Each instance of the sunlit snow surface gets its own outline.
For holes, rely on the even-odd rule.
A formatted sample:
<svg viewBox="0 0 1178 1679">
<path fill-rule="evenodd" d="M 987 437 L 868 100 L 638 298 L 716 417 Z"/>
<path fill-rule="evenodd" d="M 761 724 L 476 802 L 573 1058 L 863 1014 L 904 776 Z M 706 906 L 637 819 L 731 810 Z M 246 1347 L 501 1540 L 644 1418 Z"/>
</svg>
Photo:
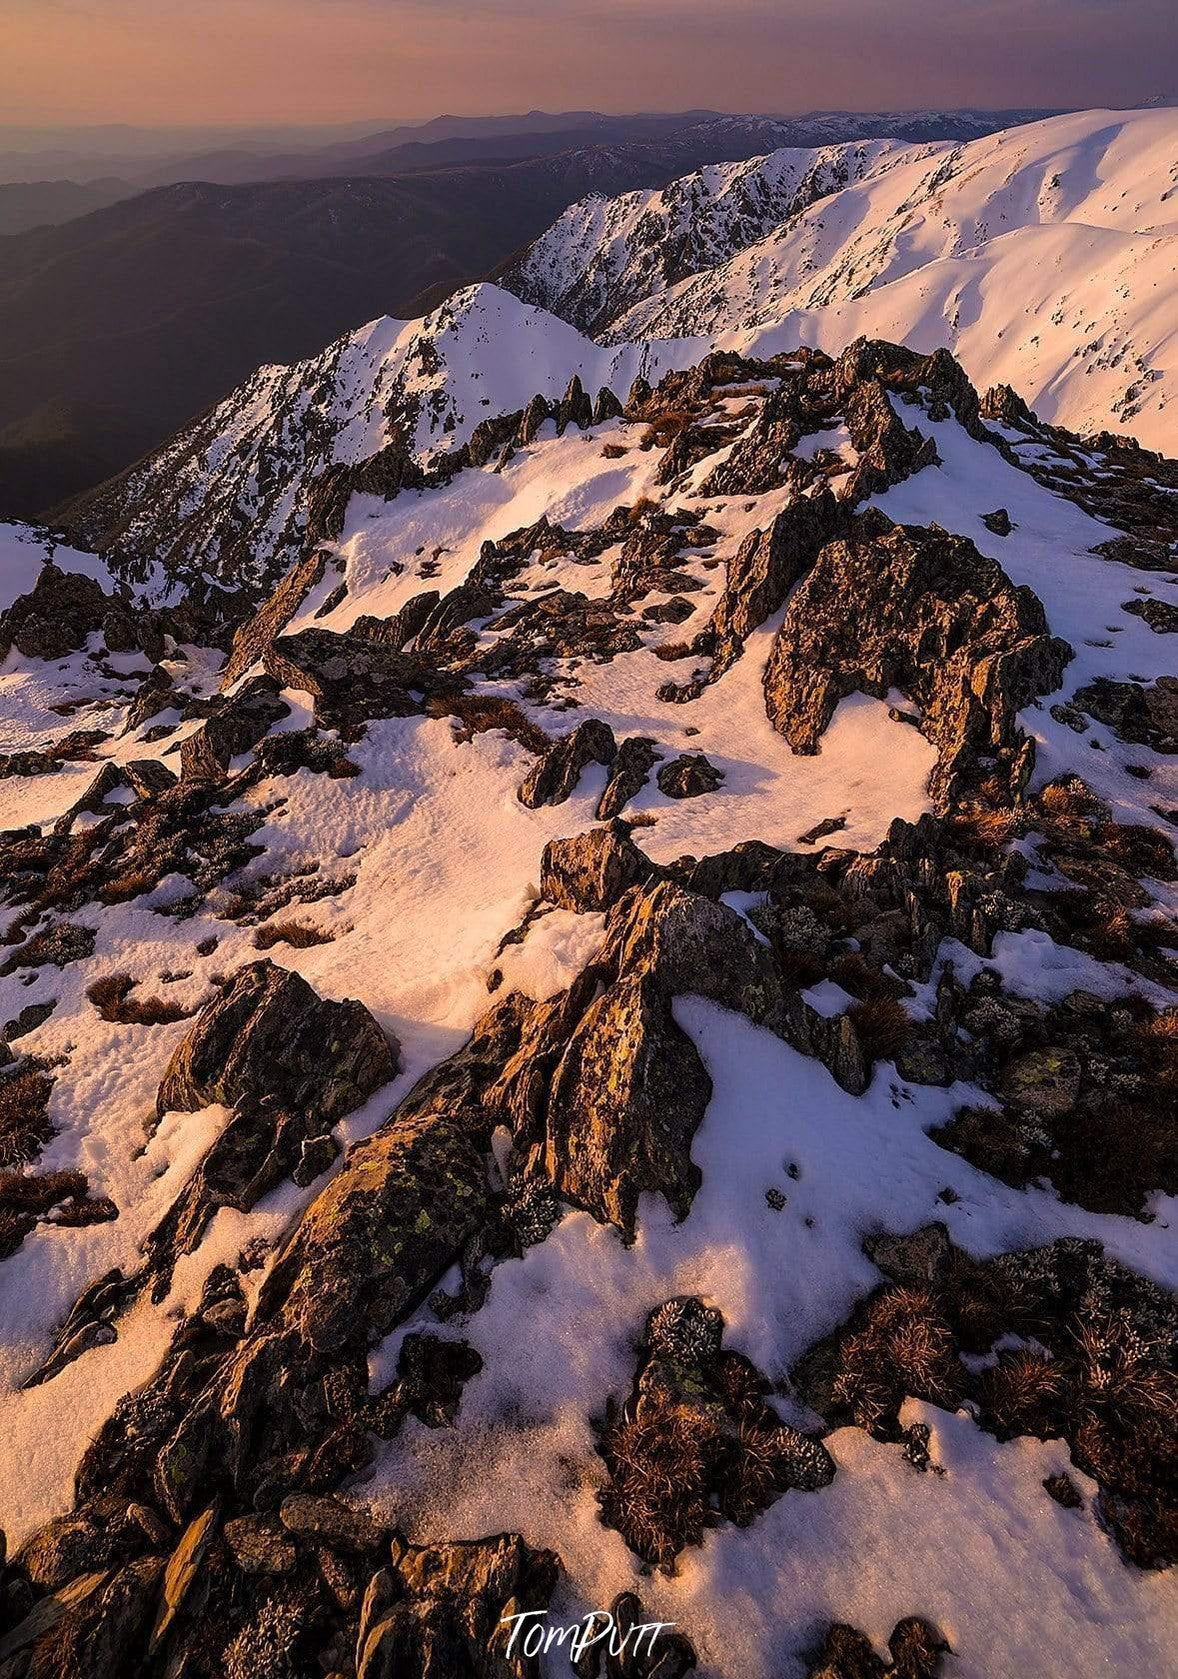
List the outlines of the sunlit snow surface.
<svg viewBox="0 0 1178 1679">
<path fill-rule="evenodd" d="M 808 342 L 836 354 L 860 333 L 927 350 L 952 348 L 980 389 L 1004 380 L 1012 384 L 1044 420 L 1082 430 L 1129 430 L 1150 447 L 1178 453 L 1178 346 L 1172 302 L 1178 265 L 1177 110 L 1073 112 L 959 145 L 946 142 L 883 153 L 866 175 L 820 201 L 721 263 L 631 306 L 609 329 L 613 340 L 694 338 L 765 355 Z"/>
</svg>

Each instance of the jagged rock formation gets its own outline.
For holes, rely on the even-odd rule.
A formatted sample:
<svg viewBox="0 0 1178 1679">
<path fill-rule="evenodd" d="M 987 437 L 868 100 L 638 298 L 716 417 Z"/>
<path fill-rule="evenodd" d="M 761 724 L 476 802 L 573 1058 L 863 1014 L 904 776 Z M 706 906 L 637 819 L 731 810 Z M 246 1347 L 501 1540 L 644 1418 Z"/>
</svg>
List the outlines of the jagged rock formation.
<svg viewBox="0 0 1178 1679">
<path fill-rule="evenodd" d="M 857 690 L 883 696 L 896 687 L 920 705 L 920 727 L 937 746 L 939 759 L 931 784 L 935 807 L 944 812 L 971 786 L 1001 779 L 1000 803 L 1010 803 L 1027 777 L 1029 744 L 1015 722 L 1018 711 L 1039 695 L 1056 690 L 1072 651 L 1066 642 L 1050 636 L 1042 606 L 1029 589 L 1014 589 L 996 563 L 985 559 L 969 541 L 934 532 L 914 534 L 897 528 L 866 541 L 839 542 L 826 547 L 792 598 L 765 671 L 766 702 L 774 723 L 797 751 L 814 751 L 840 699 Z"/>
<path fill-rule="evenodd" d="M 632 840 L 625 824 L 615 823 L 608 827 L 594 829 L 587 833 L 549 842 L 541 859 L 540 889 L 542 897 L 559 907 L 580 911 L 606 910 L 619 900 L 627 890 L 650 874 L 650 864 Z"/>
</svg>

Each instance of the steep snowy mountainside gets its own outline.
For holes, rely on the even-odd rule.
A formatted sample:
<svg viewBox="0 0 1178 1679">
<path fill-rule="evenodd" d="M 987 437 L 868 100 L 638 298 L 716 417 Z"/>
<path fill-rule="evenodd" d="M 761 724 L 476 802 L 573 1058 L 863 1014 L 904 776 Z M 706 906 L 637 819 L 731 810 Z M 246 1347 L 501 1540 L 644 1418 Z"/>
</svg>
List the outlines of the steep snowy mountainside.
<svg viewBox="0 0 1178 1679">
<path fill-rule="evenodd" d="M 1150 447 L 1178 447 L 1178 410 L 1171 406 L 1178 354 L 1171 299 L 1178 269 L 1178 112 L 1153 110 L 1070 114 L 950 148 L 929 149 L 830 196 L 726 262 L 639 303 L 614 322 L 605 336 L 616 341 L 689 335 L 750 350 L 805 340 L 835 349 L 858 332 L 958 350 L 976 380 L 1010 379 L 1045 419 L 1077 429 L 1129 429 Z"/>
<path fill-rule="evenodd" d="M 301 549 L 312 488 L 329 469 L 370 459 L 390 447 L 420 463 L 436 460 L 468 440 L 479 422 L 525 406 L 535 394 L 558 398 L 575 375 L 591 395 L 606 386 L 624 395 L 637 374 L 656 374 L 667 358 L 657 349 L 634 344 L 601 348 L 561 321 L 488 284 L 460 291 L 420 321 L 376 320 L 336 341 L 318 356 L 288 367 L 267 366 L 139 465 L 61 511 L 67 528 L 78 543 L 127 557 L 153 553 L 182 579 L 211 574 L 226 586 L 254 590 L 273 584 Z"/>
<path fill-rule="evenodd" d="M 898 146 L 887 140 L 811 153 L 778 152 L 752 166 L 720 166 L 655 195 L 580 203 L 525 259 L 530 285 L 555 308 L 597 322 L 617 302 L 748 237 L 784 204 L 787 219 L 734 256 L 635 303 L 592 342 L 561 317 L 489 284 L 466 288 L 417 323 L 380 318 L 293 367 L 266 367 L 145 461 L 61 511 L 70 541 L 109 554 L 125 571 L 159 560 L 182 585 L 202 579 L 257 595 L 301 554 L 317 489 L 335 470 L 369 461 L 386 483 L 427 467 L 440 477 L 482 422 L 525 407 L 534 395 L 557 400 L 577 377 L 592 401 L 603 388 L 622 401 L 633 379 L 688 365 L 714 345 L 761 356 L 807 342 L 833 351 L 860 335 L 957 349 L 978 383 L 1012 382 L 1046 420 L 1081 430 L 1128 430 L 1155 447 L 1178 447 L 1178 408 L 1171 401 L 1178 344 L 1171 302 L 1178 265 L 1178 114 L 1162 110 L 1060 117 L 961 145 Z M 787 205 L 829 187 L 828 194 L 791 215 Z"/>
<path fill-rule="evenodd" d="M 658 191 L 637 191 L 609 200 L 594 195 L 572 205 L 524 254 L 501 273 L 501 283 L 524 300 L 550 310 L 592 336 L 603 331 L 632 305 L 706 268 L 712 268 L 740 252 L 820 198 L 869 174 L 881 163 L 911 149 L 898 140 L 877 140 L 812 149 L 782 149 L 744 163 L 711 165 Z"/>
</svg>

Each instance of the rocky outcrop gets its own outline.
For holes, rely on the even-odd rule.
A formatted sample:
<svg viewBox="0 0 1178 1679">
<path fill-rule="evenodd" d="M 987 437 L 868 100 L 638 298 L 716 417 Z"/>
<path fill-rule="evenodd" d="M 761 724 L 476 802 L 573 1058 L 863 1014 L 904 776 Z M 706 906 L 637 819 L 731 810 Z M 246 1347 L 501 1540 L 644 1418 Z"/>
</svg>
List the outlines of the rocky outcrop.
<svg viewBox="0 0 1178 1679">
<path fill-rule="evenodd" d="M 576 788 L 583 770 L 591 763 L 611 766 L 617 753 L 617 747 L 611 727 L 599 719 L 591 718 L 580 724 L 571 733 L 556 739 L 517 791 L 520 802 L 532 809 L 565 802 Z"/>
<path fill-rule="evenodd" d="M 651 770 L 659 759 L 654 742 L 650 737 L 635 736 L 626 738 L 619 744 L 610 769 L 609 779 L 598 803 L 596 813 L 598 821 L 608 821 L 621 815 L 626 806 L 646 785 Z"/>
<path fill-rule="evenodd" d="M 312 628 L 277 638 L 263 654 L 264 668 L 279 686 L 312 694 L 318 720 L 331 727 L 374 718 L 410 716 L 422 709 L 415 692 L 436 687 L 438 681 L 425 662 L 386 644 L 351 633 Z"/>
<path fill-rule="evenodd" d="M 368 494 L 386 500 L 392 499 L 404 489 L 421 487 L 425 481 L 424 472 L 401 440 L 396 439 L 376 453 L 355 464 L 336 464 L 329 467 L 314 484 L 308 497 L 304 540 L 307 548 L 312 550 L 324 543 L 335 541 L 342 532 L 349 503 L 354 494 Z"/>
<path fill-rule="evenodd" d="M 827 542 L 850 531 L 847 506 L 826 489 L 813 496 L 793 502 L 774 518 L 767 530 L 749 532 L 728 564 L 725 589 L 713 615 L 706 637 L 714 650 L 709 680 L 717 680 L 737 659 L 749 634 L 779 610 L 800 578 L 809 570 Z"/>
<path fill-rule="evenodd" d="M 607 925 L 605 946 L 582 980 L 597 983 L 596 991 L 568 992 L 558 1029 L 564 1044 L 547 1052 L 552 1072 L 547 1089 L 533 1090 L 516 1140 L 519 1147 L 531 1141 L 527 1171 L 544 1176 L 560 1195 L 631 1234 L 640 1193 L 662 1193 L 678 1216 L 685 1216 L 700 1180 L 690 1145 L 711 1097 L 711 1083 L 692 1043 L 675 1022 L 670 1005 L 675 997 L 692 992 L 720 1000 L 794 1041 L 811 1044 L 811 1011 L 784 991 L 769 952 L 739 915 L 725 906 L 667 883 L 633 891 L 617 905 Z M 551 1025 L 554 1005 L 537 1005 Z"/>
<path fill-rule="evenodd" d="M 996 443 L 994 435 L 981 422 L 981 407 L 976 391 L 961 366 L 948 350 L 941 348 L 927 355 L 886 341 L 860 338 L 847 347 L 833 364 L 831 383 L 835 400 L 844 403 L 856 388 L 874 382 L 908 400 L 922 399 L 932 420 L 941 420 L 953 417 L 977 442 Z"/>
<path fill-rule="evenodd" d="M 1178 753 L 1178 678 L 1163 675 L 1150 685 L 1134 682 L 1118 682 L 1100 676 L 1075 691 L 1069 706 L 1106 725 L 1121 739 L 1131 743 L 1145 745 L 1168 756 Z"/>
<path fill-rule="evenodd" d="M 844 414 L 848 432 L 858 457 L 844 492 L 851 503 L 882 492 L 924 468 L 937 463 L 936 445 L 917 430 L 906 427 L 895 409 L 883 384 L 877 378 L 860 378 L 850 388 L 845 398 Z M 838 382 L 840 363 L 835 375 Z"/>
<path fill-rule="evenodd" d="M 840 700 L 856 690 L 883 698 L 895 686 L 921 706 L 921 731 L 937 746 L 939 759 L 930 784 L 935 807 L 945 811 L 965 788 L 992 782 L 995 797 L 1006 802 L 1016 796 L 1029 770 L 1029 746 L 1016 723 L 1018 710 L 1059 685 L 1071 648 L 1049 633 L 1041 604 L 1028 588 L 1015 588 L 995 562 L 981 555 L 970 541 L 941 532 L 896 527 L 869 539 L 830 543 L 793 596 L 765 670 L 768 715 L 797 752 L 813 753 Z"/>
<path fill-rule="evenodd" d="M 324 549 L 315 549 L 294 566 L 266 601 L 237 631 L 222 678 L 222 689 L 230 687 L 260 659 L 312 591 L 323 580 L 328 556 Z"/>
<path fill-rule="evenodd" d="M 397 1069 L 397 1050 L 361 1003 L 322 1000 L 301 977 L 265 959 L 241 969 L 199 1016 L 172 1058 L 158 1089 L 157 1113 L 197 1110 L 217 1102 L 238 1108 L 267 1102 L 314 1114 L 325 1130 L 393 1077 Z"/>
<path fill-rule="evenodd" d="M 257 746 L 273 725 L 288 715 L 290 708 L 279 696 L 280 684 L 267 674 L 248 678 L 231 696 L 219 696 L 209 703 L 206 721 L 181 743 L 180 762 L 182 779 L 187 782 L 217 781 L 227 776 L 233 759 Z"/>
<path fill-rule="evenodd" d="M 633 841 L 625 824 L 615 822 L 607 827 L 595 828 L 585 833 L 551 841 L 546 845 L 541 862 L 540 892 L 543 898 L 559 907 L 576 911 L 600 911 L 608 909 L 632 886 L 647 878 L 652 866 Z"/>
<path fill-rule="evenodd" d="M 684 754 L 663 764 L 656 776 L 658 787 L 667 797 L 678 799 L 693 798 L 719 790 L 723 783 L 723 773 L 703 754 Z"/>
<path fill-rule="evenodd" d="M 59 659 L 85 646 L 89 634 L 100 629 L 112 603 L 110 598 L 93 578 L 77 572 L 64 572 L 51 562 L 43 566 L 31 591 L 15 600 L 0 617 L 0 652 L 14 646 L 27 657 L 45 660 Z"/>
<path fill-rule="evenodd" d="M 551 1552 L 531 1550 L 517 1535 L 500 1535 L 483 1540 L 417 1547 L 393 1538 L 391 1568 L 374 1575 L 366 1592 L 355 1656 L 357 1679 L 390 1679 L 402 1673 L 418 1679 L 456 1679 L 460 1675 L 489 1679 L 518 1673 L 529 1678 L 540 1671 L 534 1657 L 524 1657 L 520 1637 L 509 1663 L 504 1652 L 513 1626 L 526 1633 L 537 1624 L 533 1619 L 505 1623 L 504 1616 L 531 1616 L 546 1611 L 560 1573 L 559 1559 Z"/>
</svg>

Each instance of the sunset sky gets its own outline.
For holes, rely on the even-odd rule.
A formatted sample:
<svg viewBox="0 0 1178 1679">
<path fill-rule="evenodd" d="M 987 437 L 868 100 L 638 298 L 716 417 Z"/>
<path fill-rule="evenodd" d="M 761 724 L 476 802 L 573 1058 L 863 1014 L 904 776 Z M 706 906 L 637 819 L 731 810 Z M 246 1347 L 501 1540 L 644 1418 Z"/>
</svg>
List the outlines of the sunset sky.
<svg viewBox="0 0 1178 1679">
<path fill-rule="evenodd" d="M 665 109 L 693 106 L 785 112 L 827 107 L 868 109 L 958 104 L 1125 105 L 1178 88 L 1178 41 L 1173 0 L 181 0 L 0 0 L 0 121 L 12 124 L 117 121 L 148 124 L 341 121 L 358 117 L 416 118 L 447 111 L 482 113 L 532 108 Z"/>
</svg>

